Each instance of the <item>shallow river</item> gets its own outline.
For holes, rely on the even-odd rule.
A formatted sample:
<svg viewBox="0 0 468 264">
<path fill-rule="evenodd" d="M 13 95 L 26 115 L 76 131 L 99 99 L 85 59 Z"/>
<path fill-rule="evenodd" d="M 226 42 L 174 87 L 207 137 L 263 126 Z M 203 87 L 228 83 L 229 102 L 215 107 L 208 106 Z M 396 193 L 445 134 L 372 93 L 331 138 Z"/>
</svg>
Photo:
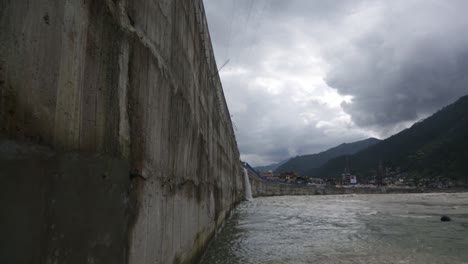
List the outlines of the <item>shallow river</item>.
<svg viewBox="0 0 468 264">
<path fill-rule="evenodd" d="M 244 202 L 235 210 L 223 229 L 209 248 L 202 260 L 201 264 L 230 263 L 254 264 L 261 263 L 425 263 L 468 263 L 468 192 L 454 194 L 415 194 L 369 195 L 315 196 L 293 196 L 258 198 L 250 202 Z M 452 222 L 440 222 L 441 215 L 451 216 Z"/>
</svg>

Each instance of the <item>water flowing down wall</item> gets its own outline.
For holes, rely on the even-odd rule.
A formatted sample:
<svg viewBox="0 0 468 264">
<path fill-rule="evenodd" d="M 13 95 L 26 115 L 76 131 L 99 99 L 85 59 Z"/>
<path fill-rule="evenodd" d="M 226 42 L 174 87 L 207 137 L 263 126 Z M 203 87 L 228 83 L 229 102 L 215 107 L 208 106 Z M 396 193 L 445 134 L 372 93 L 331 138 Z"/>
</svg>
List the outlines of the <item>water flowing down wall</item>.
<svg viewBox="0 0 468 264">
<path fill-rule="evenodd" d="M 250 201 L 253 199 L 252 192 L 252 190 L 250 182 L 248 170 L 245 168 L 243 168 L 244 182 L 244 196 L 245 200 Z"/>
<path fill-rule="evenodd" d="M 239 154 L 214 58 L 202 0 L 96 0 L 86 1 L 64 0 L 0 0 L 0 187 L 0 204 L 3 208 L 0 223 L 2 238 L 0 249 L 0 263 L 187 263 L 197 258 L 231 209 L 243 198 L 243 178 L 239 163 Z"/>
</svg>

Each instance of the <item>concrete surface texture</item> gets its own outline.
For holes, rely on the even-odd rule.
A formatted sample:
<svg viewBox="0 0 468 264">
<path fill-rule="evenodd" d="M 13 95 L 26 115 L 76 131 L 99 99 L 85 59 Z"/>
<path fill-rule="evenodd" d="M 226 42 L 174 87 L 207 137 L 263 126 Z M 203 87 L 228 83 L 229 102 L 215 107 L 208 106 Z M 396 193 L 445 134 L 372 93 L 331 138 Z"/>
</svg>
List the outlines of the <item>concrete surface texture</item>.
<svg viewBox="0 0 468 264">
<path fill-rule="evenodd" d="M 0 187 L 0 204 L 4 208 L 0 223 L 0 230 L 3 236 L 0 248 L 0 263 L 190 263 L 197 259 L 228 213 L 244 196 L 238 149 L 215 63 L 202 0 L 98 0 L 86 1 L 64 0 L 0 0 Z"/>
</svg>

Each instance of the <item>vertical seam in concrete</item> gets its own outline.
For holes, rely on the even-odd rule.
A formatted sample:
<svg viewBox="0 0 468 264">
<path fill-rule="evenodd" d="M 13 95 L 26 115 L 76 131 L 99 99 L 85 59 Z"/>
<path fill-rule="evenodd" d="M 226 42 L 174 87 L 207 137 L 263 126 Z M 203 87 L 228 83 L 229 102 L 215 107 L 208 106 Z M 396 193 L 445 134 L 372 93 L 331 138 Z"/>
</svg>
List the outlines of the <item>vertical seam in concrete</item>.
<svg viewBox="0 0 468 264">
<path fill-rule="evenodd" d="M 86 46 L 87 32 L 88 25 L 85 18 L 78 19 L 77 8 L 80 15 L 87 17 L 87 10 L 79 6 L 78 8 L 66 0 L 64 7 L 64 17 L 71 20 L 64 25 L 70 27 L 62 32 L 61 58 L 59 76 L 57 87 L 57 93 L 55 115 L 54 142 L 55 146 L 75 147 L 79 147 L 79 134 L 75 134 L 79 131 L 81 111 L 82 90 L 81 86 L 84 78 L 84 69 L 85 63 L 78 63 L 79 59 L 77 54 L 83 54 Z M 70 50 L 67 44 L 73 44 Z M 79 28 L 76 32 L 72 29 Z M 78 38 L 77 42 L 74 38 Z"/>
<path fill-rule="evenodd" d="M 119 61 L 119 68 L 120 72 L 119 77 L 118 96 L 119 100 L 119 135 L 120 151 L 122 156 L 127 158 L 129 156 L 130 132 L 130 127 L 128 113 L 128 94 L 129 62 L 129 45 L 128 40 L 124 37 L 123 43 L 120 48 Z"/>
</svg>

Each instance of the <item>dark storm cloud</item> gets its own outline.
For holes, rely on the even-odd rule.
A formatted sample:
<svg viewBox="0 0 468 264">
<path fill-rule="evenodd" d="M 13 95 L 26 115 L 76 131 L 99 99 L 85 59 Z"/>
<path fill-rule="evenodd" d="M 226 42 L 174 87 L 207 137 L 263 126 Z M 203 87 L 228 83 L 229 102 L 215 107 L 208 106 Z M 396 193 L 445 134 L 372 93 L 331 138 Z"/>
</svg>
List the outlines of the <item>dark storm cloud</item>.
<svg viewBox="0 0 468 264">
<path fill-rule="evenodd" d="M 340 51 L 330 56 L 331 67 L 326 79 L 328 85 L 336 89 L 342 94 L 353 95 L 352 103 L 343 103 L 343 109 L 352 116 L 353 121 L 360 126 L 369 126 L 381 131 L 405 121 L 413 121 L 426 116 L 468 92 L 468 20 L 466 16 L 468 1 L 388 1 L 379 8 L 379 20 L 360 36 L 349 36 L 351 40 L 348 46 L 340 47 Z"/>
<path fill-rule="evenodd" d="M 326 0 L 204 0 L 218 66 L 231 59 L 220 73 L 230 111 L 237 128 L 237 139 L 243 158 L 257 165 L 278 161 L 292 156 L 317 152 L 341 143 L 362 139 L 371 136 L 384 137 L 405 128 L 415 121 L 426 116 L 468 92 L 468 27 L 464 12 L 468 9 L 468 1 L 462 0 Z"/>
<path fill-rule="evenodd" d="M 294 0 L 290 1 L 278 0 L 271 0 L 271 15 L 277 18 L 279 17 L 287 19 L 305 19 L 308 21 L 316 23 L 319 22 L 325 22 L 337 20 L 353 11 L 358 6 L 364 1 L 360 0 L 316 0 L 308 1 Z M 311 26 L 315 26 L 312 23 Z"/>
</svg>

